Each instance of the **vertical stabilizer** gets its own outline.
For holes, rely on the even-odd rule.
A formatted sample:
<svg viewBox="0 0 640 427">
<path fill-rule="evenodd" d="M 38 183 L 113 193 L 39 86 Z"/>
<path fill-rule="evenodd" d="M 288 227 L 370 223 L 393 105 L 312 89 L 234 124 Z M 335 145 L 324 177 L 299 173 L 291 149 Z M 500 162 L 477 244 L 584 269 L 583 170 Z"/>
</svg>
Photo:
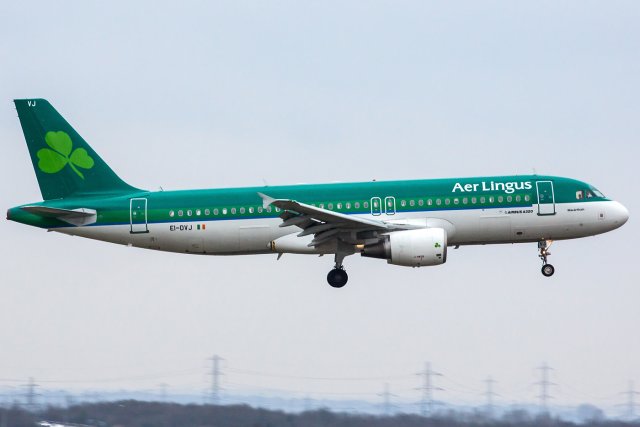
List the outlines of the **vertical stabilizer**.
<svg viewBox="0 0 640 427">
<path fill-rule="evenodd" d="M 83 196 L 118 193 L 134 192 L 139 190 L 129 185 L 117 176 L 114 172 L 86 142 L 52 106 L 49 102 L 43 99 L 23 99 L 14 100 L 41 192 L 44 200 L 57 199 L 73 196 Z"/>
</svg>

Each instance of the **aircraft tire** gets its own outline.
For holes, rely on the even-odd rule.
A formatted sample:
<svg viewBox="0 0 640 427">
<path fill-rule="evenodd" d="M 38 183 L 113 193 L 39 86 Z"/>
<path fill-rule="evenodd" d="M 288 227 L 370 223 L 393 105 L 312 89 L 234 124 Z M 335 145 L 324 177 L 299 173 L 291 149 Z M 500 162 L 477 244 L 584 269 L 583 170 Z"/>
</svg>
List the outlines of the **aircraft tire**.
<svg viewBox="0 0 640 427">
<path fill-rule="evenodd" d="M 555 270 L 555 268 L 550 264 L 544 264 L 542 267 L 541 271 L 544 276 L 546 277 L 550 277 L 554 274 Z"/>
<path fill-rule="evenodd" d="M 341 288 L 345 286 L 348 280 L 348 275 L 346 271 L 340 268 L 335 268 L 328 273 L 327 278 L 329 285 L 335 288 Z"/>
</svg>

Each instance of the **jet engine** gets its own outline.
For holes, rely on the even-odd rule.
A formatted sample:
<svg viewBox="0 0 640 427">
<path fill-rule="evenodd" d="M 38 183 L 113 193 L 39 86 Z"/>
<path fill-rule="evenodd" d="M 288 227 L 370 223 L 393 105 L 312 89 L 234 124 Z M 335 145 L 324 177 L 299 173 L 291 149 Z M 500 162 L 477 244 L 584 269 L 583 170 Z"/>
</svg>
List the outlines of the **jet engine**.
<svg viewBox="0 0 640 427">
<path fill-rule="evenodd" d="M 447 248 L 447 232 L 442 228 L 426 228 L 422 229 L 410 230 L 392 232 L 385 236 L 380 242 L 373 244 L 364 246 L 361 251 L 361 256 L 374 258 L 387 259 L 388 264 L 413 267 L 439 265 L 446 262 Z"/>
</svg>

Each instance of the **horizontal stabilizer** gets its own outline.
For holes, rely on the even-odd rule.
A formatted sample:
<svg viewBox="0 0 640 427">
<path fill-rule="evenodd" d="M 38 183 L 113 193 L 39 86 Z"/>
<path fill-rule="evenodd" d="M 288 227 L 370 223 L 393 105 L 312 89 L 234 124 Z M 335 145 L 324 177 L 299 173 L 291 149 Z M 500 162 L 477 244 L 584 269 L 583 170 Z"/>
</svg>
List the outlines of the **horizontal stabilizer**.
<svg viewBox="0 0 640 427">
<path fill-rule="evenodd" d="M 92 209 L 82 208 L 72 209 L 74 210 L 39 206 L 23 206 L 21 209 L 33 214 L 49 218 L 55 218 L 73 225 L 80 226 L 87 225 L 95 223 L 97 219 L 97 215 L 96 211 Z"/>
</svg>

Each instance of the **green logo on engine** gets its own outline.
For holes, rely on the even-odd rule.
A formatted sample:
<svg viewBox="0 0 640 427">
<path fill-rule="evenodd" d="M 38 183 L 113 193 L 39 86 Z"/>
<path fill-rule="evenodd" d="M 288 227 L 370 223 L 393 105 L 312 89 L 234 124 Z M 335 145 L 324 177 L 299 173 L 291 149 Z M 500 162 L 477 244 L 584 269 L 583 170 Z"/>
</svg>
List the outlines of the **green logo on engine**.
<svg viewBox="0 0 640 427">
<path fill-rule="evenodd" d="M 441 246 L 437 241 L 435 244 L 435 248 L 440 248 Z"/>
<path fill-rule="evenodd" d="M 51 131 L 46 133 L 45 138 L 46 143 L 50 148 L 45 148 L 41 149 L 36 153 L 39 160 L 38 165 L 39 169 L 46 173 L 58 173 L 68 164 L 71 168 L 80 178 L 84 179 L 84 174 L 77 168 L 90 169 L 94 166 L 94 161 L 83 147 L 73 150 L 73 144 L 71 139 L 67 133 L 62 131 L 56 132 Z"/>
</svg>

